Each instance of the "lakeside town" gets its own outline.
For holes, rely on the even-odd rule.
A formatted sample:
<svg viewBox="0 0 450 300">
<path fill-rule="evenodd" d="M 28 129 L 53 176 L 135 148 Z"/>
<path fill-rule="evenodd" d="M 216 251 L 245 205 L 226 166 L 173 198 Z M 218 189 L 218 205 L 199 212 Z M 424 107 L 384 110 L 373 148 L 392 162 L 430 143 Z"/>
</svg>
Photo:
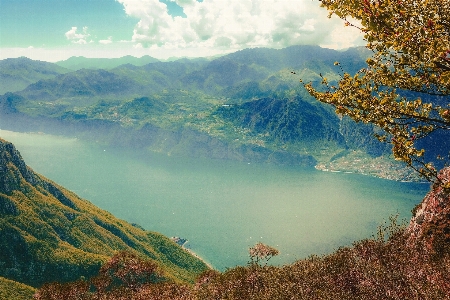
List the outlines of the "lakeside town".
<svg viewBox="0 0 450 300">
<path fill-rule="evenodd" d="M 384 156 L 376 157 L 374 158 L 360 151 L 350 151 L 349 154 L 331 161 L 317 164 L 315 167 L 317 170 L 333 172 L 341 172 L 362 174 L 395 181 L 418 182 L 427 182 L 424 178 L 420 177 L 418 173 L 404 164 L 393 160 L 394 159 Z"/>
</svg>

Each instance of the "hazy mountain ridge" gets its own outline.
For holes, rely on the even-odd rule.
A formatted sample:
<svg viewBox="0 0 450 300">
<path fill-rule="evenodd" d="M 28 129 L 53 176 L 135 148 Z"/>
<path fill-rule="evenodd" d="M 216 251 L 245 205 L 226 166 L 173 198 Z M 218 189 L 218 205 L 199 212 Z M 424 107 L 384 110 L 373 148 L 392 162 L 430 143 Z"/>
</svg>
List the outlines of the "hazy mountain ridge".
<svg viewBox="0 0 450 300">
<path fill-rule="evenodd" d="M 70 70 L 56 65 L 52 63 L 32 60 L 25 57 L 18 58 L 13 58 L 0 60 L 0 94 L 3 94 L 7 92 L 14 92 L 22 90 L 31 84 L 43 79 L 49 79 L 61 74 L 70 72 Z"/>
<path fill-rule="evenodd" d="M 84 98 L 89 98 L 97 96 L 115 95 L 119 99 L 121 95 L 133 93 L 135 90 L 141 92 L 143 87 L 132 80 L 124 78 L 106 70 L 91 70 L 83 69 L 78 71 L 56 76 L 55 78 L 46 80 L 41 80 L 28 86 L 25 90 L 17 93 L 30 100 L 51 101 L 68 98 L 66 101 L 70 105 L 72 100 L 76 103 L 75 97 Z"/>
<path fill-rule="evenodd" d="M 128 55 L 118 58 L 97 58 L 75 57 L 71 57 L 65 60 L 56 62 L 55 64 L 60 66 L 71 70 L 90 69 L 111 69 L 125 64 L 129 64 L 137 66 L 142 66 L 151 63 L 160 61 L 159 60 L 150 56 L 146 55 L 138 58 Z"/>
<path fill-rule="evenodd" d="M 46 282 L 53 281 L 65 282 L 75 280 L 82 276 L 89 277 L 97 272 L 101 264 L 118 251 L 133 251 L 145 257 L 155 260 L 165 272 L 165 276 L 176 281 L 192 282 L 197 275 L 208 268 L 204 263 L 184 250 L 169 239 L 157 233 L 143 230 L 113 216 L 45 178 L 35 173 L 26 165 L 13 145 L 0 139 L 0 276 L 36 287 Z"/>
<path fill-rule="evenodd" d="M 197 88 L 207 92 L 212 90 L 216 92 L 234 85 L 252 81 L 262 81 L 282 70 L 300 71 L 306 69 L 314 69 L 314 74 L 337 73 L 341 71 L 333 66 L 333 61 L 340 61 L 344 69 L 351 72 L 364 66 L 361 50 L 354 49 L 343 52 L 321 48 L 317 46 L 294 46 L 278 50 L 261 48 L 243 50 L 211 60 L 191 60 L 185 59 L 169 62 L 154 62 L 139 66 L 135 64 L 125 63 L 106 70 L 120 76 L 124 76 L 146 84 L 157 82 L 163 88 L 173 88 L 173 84 L 181 84 L 183 88 Z M 77 77 L 81 77 L 89 71 L 96 70 L 84 70 L 84 73 L 75 73 Z M 49 84 L 50 88 L 57 83 Z M 302 78 L 309 81 L 310 77 Z M 158 73 L 160 78 L 154 76 Z M 45 85 L 40 87 L 45 90 Z M 62 80 L 56 78 L 57 82 Z M 55 64 L 47 63 L 56 66 Z"/>
<path fill-rule="evenodd" d="M 374 130 L 366 126 L 339 120 L 334 114 L 332 108 L 317 102 L 303 89 L 298 80 L 321 82 L 321 74 L 332 81 L 340 78 L 341 68 L 333 65 L 338 60 L 345 71 L 355 72 L 365 65 L 364 58 L 370 55 L 365 48 L 356 48 L 341 52 L 314 46 L 293 46 L 280 50 L 261 48 L 243 50 L 211 60 L 181 60 L 169 62 L 155 62 L 140 66 L 125 64 L 109 70 L 91 70 L 83 69 L 32 84 L 22 91 L 0 96 L 3 118 L 0 123 L 3 128 L 41 131 L 52 133 L 56 131 L 81 137 L 94 136 L 93 140 L 112 145 L 125 145 L 142 147 L 173 155 L 189 155 L 206 157 L 282 163 L 280 159 L 272 160 L 273 155 L 287 159 L 284 163 L 301 160 L 309 165 L 316 160 L 325 162 L 346 149 L 361 149 L 374 157 L 388 152 L 389 147 L 380 143 L 369 135 L 362 144 L 360 137 Z M 223 113 L 235 111 L 233 116 Z M 312 155 L 313 159 L 303 159 Z"/>
</svg>

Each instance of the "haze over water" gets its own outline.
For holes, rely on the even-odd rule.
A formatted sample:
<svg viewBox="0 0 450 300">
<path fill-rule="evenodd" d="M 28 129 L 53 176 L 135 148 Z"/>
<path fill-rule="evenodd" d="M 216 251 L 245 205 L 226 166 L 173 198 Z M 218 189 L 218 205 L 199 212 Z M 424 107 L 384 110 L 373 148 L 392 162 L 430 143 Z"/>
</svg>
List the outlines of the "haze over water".
<svg viewBox="0 0 450 300">
<path fill-rule="evenodd" d="M 190 248 L 219 270 L 248 262 L 247 249 L 259 241 L 277 248 L 282 253 L 272 261 L 279 264 L 286 263 L 315 254 L 327 253 L 341 246 L 350 245 L 353 241 L 369 237 L 375 233 L 378 225 L 395 213 L 409 220 L 412 208 L 421 201 L 429 188 L 429 184 L 401 183 L 354 174 L 320 172 L 314 169 L 310 169 L 203 159 L 176 158 L 144 151 L 109 149 L 70 138 L 31 133 L 18 133 L 0 130 L 0 137 L 15 144 L 28 165 L 36 171 L 122 219 L 138 224 L 149 230 L 156 231 L 169 236 L 178 236 L 188 239 Z"/>
</svg>

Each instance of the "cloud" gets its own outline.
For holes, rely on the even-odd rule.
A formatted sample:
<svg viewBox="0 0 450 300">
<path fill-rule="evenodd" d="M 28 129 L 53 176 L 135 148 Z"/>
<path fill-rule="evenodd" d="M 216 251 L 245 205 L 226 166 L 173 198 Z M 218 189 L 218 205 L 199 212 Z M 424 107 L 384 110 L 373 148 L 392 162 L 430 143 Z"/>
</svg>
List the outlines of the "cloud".
<svg viewBox="0 0 450 300">
<path fill-rule="evenodd" d="M 355 28 L 351 27 L 339 28 L 341 27 L 335 27 L 330 33 L 328 39 L 319 45 L 322 47 L 326 48 L 339 49 L 343 49 L 356 46 L 363 46 L 366 44 L 359 36 L 359 30 Z"/>
<path fill-rule="evenodd" d="M 87 33 L 88 29 L 88 27 L 83 27 L 82 33 L 77 33 L 78 28 L 76 27 L 72 27 L 70 30 L 65 33 L 66 38 L 73 43 L 78 44 L 87 44 L 87 40 L 90 36 L 91 35 Z"/>
<path fill-rule="evenodd" d="M 170 0 L 183 8 L 186 17 L 172 16 L 168 13 L 167 5 L 157 0 L 115 0 L 122 4 L 127 15 L 134 17 L 139 20 L 134 29 L 132 41 L 145 47 L 163 47 L 167 49 L 188 48 L 221 48 L 225 50 L 233 50 L 251 47 L 272 47 L 279 48 L 297 44 L 319 44 L 339 47 L 351 45 L 361 36 L 357 33 L 347 34 L 348 40 L 339 42 L 336 36 L 339 28 L 343 28 L 343 21 L 336 19 L 328 19 L 326 10 L 320 7 L 319 1 L 305 0 L 206 0 L 202 2 L 195 0 Z"/>
<path fill-rule="evenodd" d="M 108 45 L 106 44 L 111 44 L 112 42 L 112 36 L 109 36 L 108 39 L 104 40 L 99 40 L 99 43 L 101 44 Z"/>
</svg>

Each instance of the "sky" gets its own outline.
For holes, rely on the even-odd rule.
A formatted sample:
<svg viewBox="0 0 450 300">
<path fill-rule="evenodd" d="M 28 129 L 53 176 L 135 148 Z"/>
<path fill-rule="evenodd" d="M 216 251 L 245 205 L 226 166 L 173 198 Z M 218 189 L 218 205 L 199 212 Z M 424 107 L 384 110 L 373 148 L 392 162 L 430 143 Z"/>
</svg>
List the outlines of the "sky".
<svg viewBox="0 0 450 300">
<path fill-rule="evenodd" d="M 335 17 L 329 18 L 326 9 L 321 8 L 319 0 L 0 0 L 0 59 L 24 56 L 34 59 L 53 62 L 67 59 L 72 56 L 99 57 L 109 58 L 130 55 L 138 57 L 148 55 L 160 59 L 167 59 L 175 57 L 208 57 L 237 51 L 242 49 L 259 47 L 280 48 L 302 44 L 315 45 L 335 49 L 345 49 L 349 47 L 365 45 L 361 33 L 355 28 L 345 27 L 343 21 Z"/>
</svg>

